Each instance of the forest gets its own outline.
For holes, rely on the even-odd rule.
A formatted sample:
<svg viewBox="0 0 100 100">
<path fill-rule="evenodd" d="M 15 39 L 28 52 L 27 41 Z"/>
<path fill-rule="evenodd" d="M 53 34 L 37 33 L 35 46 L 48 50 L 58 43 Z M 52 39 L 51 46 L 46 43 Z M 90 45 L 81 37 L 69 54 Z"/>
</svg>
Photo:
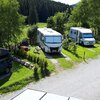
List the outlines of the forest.
<svg viewBox="0 0 100 100">
<path fill-rule="evenodd" d="M 20 9 L 19 10 L 20 14 L 25 15 L 23 16 L 27 16 L 26 20 L 26 24 L 32 24 L 38 22 L 46 22 L 46 19 L 51 16 L 52 16 L 56 13 L 59 12 L 63 12 L 71 8 L 69 7 L 71 6 L 64 4 L 62 4 L 62 3 L 49 0 L 18 0 L 18 1 L 20 5 Z"/>
</svg>

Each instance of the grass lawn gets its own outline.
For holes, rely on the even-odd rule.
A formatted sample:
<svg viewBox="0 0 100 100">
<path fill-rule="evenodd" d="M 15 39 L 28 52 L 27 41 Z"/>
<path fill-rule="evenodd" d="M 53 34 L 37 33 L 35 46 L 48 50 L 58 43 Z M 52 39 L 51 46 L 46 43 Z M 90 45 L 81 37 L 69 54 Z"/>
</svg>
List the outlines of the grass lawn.
<svg viewBox="0 0 100 100">
<path fill-rule="evenodd" d="M 100 55 L 100 48 L 99 50 L 100 44 L 95 44 L 95 46 L 93 47 L 86 47 L 78 46 L 78 50 L 77 51 L 78 55 L 82 57 L 83 59 L 84 55 L 84 51 L 85 53 L 85 57 L 86 59 L 93 58 L 94 58 L 98 55 Z"/>
<path fill-rule="evenodd" d="M 33 81 L 31 80 L 33 79 L 29 80 L 30 77 L 33 77 L 33 71 L 23 66 L 18 64 L 19 63 L 13 63 L 12 72 L 12 74 L 6 78 L 2 80 L 0 80 L 0 93 L 4 93 L 12 91 L 17 90 L 21 88 L 27 84 L 31 81 Z"/>
<path fill-rule="evenodd" d="M 37 26 L 40 28 L 47 27 L 47 23 L 37 23 Z"/>
<path fill-rule="evenodd" d="M 81 62 L 83 60 L 80 58 L 75 56 L 75 55 L 68 51 L 64 49 L 62 49 L 62 53 L 68 56 L 72 61 L 77 62 Z"/>
<path fill-rule="evenodd" d="M 62 55 L 58 54 L 54 55 L 52 55 L 53 57 L 54 58 L 59 62 L 60 66 L 64 68 L 64 69 L 68 68 L 72 68 L 73 64 L 73 62 L 69 61 L 66 60 Z"/>
<path fill-rule="evenodd" d="M 69 57 L 75 62 L 80 62 L 84 60 L 85 57 L 86 60 L 90 58 L 94 58 L 98 55 L 100 55 L 100 44 L 95 44 L 95 46 L 93 47 L 85 47 L 78 45 L 77 50 L 78 57 L 73 54 L 70 52 L 66 50 L 62 49 L 62 52 Z"/>
<path fill-rule="evenodd" d="M 6 78 L 0 81 L 0 91 L 1 95 L 3 93 L 14 91 L 20 89 L 29 83 L 34 81 L 35 83 L 34 75 L 34 71 L 19 64 L 14 62 L 13 65 L 12 70 L 12 74 Z M 55 71 L 55 67 L 54 66 L 51 62 L 52 61 L 48 60 L 42 51 L 41 49 L 38 54 L 37 52 L 36 54 L 35 49 L 35 45 L 34 47 L 30 47 L 30 51 L 28 51 L 28 54 L 32 55 L 33 57 L 34 55 L 42 58 L 42 59 L 46 59 L 48 63 L 48 68 L 49 72 L 51 72 Z M 41 76 L 41 74 L 39 70 L 41 69 L 39 67 L 38 72 L 39 76 Z M 40 80 L 42 77 L 39 77 Z M 26 60 L 28 59 L 23 59 Z"/>
</svg>

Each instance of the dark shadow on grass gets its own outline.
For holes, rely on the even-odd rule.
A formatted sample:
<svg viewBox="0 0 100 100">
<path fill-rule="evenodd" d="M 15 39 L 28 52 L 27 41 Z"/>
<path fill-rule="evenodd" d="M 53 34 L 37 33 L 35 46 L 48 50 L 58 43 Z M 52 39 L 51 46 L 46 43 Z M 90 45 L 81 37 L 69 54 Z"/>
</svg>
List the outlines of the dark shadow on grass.
<svg viewBox="0 0 100 100">
<path fill-rule="evenodd" d="M 54 58 L 66 58 L 60 53 L 49 53 L 48 55 L 52 56 Z"/>
<path fill-rule="evenodd" d="M 12 74 L 11 72 L 7 74 L 3 73 L 0 77 L 0 87 L 7 82 L 10 78 Z"/>
<path fill-rule="evenodd" d="M 22 65 L 16 62 L 15 62 L 12 68 L 12 72 L 17 72 L 15 71 L 19 72 L 19 69 L 23 68 L 22 67 Z"/>
<path fill-rule="evenodd" d="M 92 45 L 86 45 L 88 46 L 84 45 L 80 45 L 81 47 L 86 48 L 98 48 L 96 46 Z"/>
<path fill-rule="evenodd" d="M 21 66 L 21 65 L 15 62 L 13 65 L 12 69 L 11 67 L 11 72 L 7 74 L 5 73 L 4 72 L 1 76 L 0 74 L 0 86 L 1 86 L 7 82 L 11 76 L 13 72 L 17 72 L 15 71 L 19 72 L 19 69 L 23 68 Z"/>
</svg>

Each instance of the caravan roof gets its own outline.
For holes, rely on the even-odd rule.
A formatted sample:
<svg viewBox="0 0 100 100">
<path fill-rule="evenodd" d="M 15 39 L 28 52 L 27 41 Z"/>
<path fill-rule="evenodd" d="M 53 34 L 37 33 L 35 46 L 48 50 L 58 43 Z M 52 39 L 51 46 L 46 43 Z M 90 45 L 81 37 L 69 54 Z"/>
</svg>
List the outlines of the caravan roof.
<svg viewBox="0 0 100 100">
<path fill-rule="evenodd" d="M 42 33 L 44 35 L 48 35 L 53 36 L 51 35 L 60 36 L 62 35 L 58 32 L 50 28 L 38 28 L 38 31 Z"/>
<path fill-rule="evenodd" d="M 82 33 L 92 33 L 91 29 L 89 29 L 81 27 L 71 27 L 71 30 L 76 30 L 81 32 Z"/>
</svg>

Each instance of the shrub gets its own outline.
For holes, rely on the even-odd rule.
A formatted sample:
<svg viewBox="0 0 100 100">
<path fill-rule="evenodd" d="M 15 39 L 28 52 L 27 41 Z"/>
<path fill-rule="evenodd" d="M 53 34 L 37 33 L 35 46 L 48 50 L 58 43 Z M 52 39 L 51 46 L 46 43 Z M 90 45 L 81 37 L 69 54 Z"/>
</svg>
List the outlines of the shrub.
<svg viewBox="0 0 100 100">
<path fill-rule="evenodd" d="M 26 58 L 27 56 L 27 52 L 21 49 L 16 49 L 15 51 L 14 49 L 14 54 L 22 58 Z"/>
<path fill-rule="evenodd" d="M 98 41 L 100 41 L 100 35 L 95 35 L 95 39 Z"/>
<path fill-rule="evenodd" d="M 39 80 L 38 67 L 38 65 L 36 63 L 34 66 L 34 78 L 37 82 Z"/>
<path fill-rule="evenodd" d="M 37 42 L 37 28 L 39 28 L 35 25 L 33 25 L 28 31 L 27 35 L 29 39 L 31 45 L 38 43 Z"/>
<path fill-rule="evenodd" d="M 69 38 L 67 39 L 65 39 L 63 43 L 63 47 L 64 49 L 69 51 L 74 54 L 77 55 L 77 51 L 76 53 L 77 49 L 77 47 L 76 43 Z"/>
</svg>

